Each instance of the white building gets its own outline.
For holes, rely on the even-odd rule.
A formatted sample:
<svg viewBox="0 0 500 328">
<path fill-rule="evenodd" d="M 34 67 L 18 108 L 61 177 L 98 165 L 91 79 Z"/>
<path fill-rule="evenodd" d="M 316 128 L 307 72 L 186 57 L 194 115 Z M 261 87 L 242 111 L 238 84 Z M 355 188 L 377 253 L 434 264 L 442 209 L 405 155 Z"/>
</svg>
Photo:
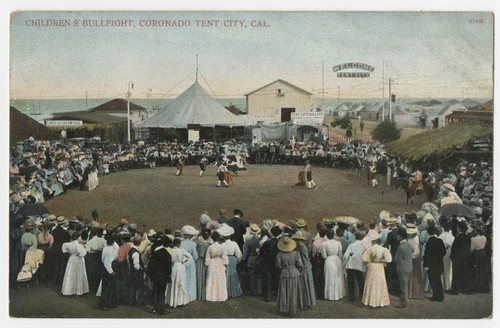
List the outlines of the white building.
<svg viewBox="0 0 500 328">
<path fill-rule="evenodd" d="M 311 105 L 311 99 L 312 93 L 298 87 L 280 79 L 279 79 L 245 95 L 246 99 L 247 114 L 256 117 L 257 121 L 267 124 L 279 122 L 288 122 L 291 118 L 291 113 L 296 112 L 306 112 L 310 111 Z"/>
</svg>

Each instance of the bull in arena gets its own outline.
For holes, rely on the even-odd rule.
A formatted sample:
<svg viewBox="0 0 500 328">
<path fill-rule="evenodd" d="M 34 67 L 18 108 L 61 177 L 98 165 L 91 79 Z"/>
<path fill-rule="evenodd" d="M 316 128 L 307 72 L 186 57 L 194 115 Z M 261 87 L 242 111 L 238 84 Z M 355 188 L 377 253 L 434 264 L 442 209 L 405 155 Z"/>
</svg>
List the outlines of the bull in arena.
<svg viewBox="0 0 500 328">
<path fill-rule="evenodd" d="M 245 158 L 240 155 L 224 155 L 221 159 L 222 161 L 226 161 L 227 165 L 227 169 L 237 175 L 238 173 L 236 172 L 241 171 L 245 171 L 247 170 L 245 166 L 246 162 Z"/>
</svg>

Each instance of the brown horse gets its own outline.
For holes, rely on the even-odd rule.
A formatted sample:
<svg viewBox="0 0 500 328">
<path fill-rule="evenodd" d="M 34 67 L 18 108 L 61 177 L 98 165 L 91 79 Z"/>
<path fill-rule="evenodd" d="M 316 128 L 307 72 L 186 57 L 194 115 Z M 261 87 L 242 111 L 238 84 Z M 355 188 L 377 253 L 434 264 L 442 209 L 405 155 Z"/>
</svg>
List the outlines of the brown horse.
<svg viewBox="0 0 500 328">
<path fill-rule="evenodd" d="M 407 197 L 406 202 L 408 206 L 411 201 L 411 205 L 415 204 L 414 203 L 414 197 L 418 194 L 424 193 L 427 197 L 429 202 L 432 202 L 434 198 L 434 190 L 433 186 L 424 180 L 417 181 L 415 180 L 403 178 L 399 177 L 401 178 L 397 178 L 395 186 L 396 189 L 400 187 L 405 191 Z"/>
</svg>

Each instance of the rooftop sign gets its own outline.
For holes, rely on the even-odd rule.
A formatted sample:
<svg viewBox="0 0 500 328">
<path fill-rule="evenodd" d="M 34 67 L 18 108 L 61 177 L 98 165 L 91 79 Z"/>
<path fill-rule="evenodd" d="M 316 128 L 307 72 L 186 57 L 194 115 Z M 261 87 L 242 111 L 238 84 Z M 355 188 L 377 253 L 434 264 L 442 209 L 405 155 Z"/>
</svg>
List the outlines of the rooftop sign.
<svg viewBox="0 0 500 328">
<path fill-rule="evenodd" d="M 356 62 L 353 62 L 349 63 L 345 63 L 337 65 L 332 67 L 333 71 L 337 73 L 337 77 L 354 78 L 363 78 L 370 77 L 370 72 L 373 72 L 375 68 L 372 66 L 367 64 Z M 341 72 L 339 71 L 346 70 L 350 70 L 352 69 L 363 70 L 368 72 Z"/>
</svg>

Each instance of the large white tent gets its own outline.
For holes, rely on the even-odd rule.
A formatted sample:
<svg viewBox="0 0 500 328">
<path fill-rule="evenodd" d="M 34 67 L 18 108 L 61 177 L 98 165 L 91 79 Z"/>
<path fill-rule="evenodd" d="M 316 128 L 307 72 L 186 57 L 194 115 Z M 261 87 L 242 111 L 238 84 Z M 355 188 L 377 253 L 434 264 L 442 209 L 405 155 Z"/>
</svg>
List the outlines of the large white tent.
<svg viewBox="0 0 500 328">
<path fill-rule="evenodd" d="M 220 104 L 205 91 L 197 81 L 187 89 L 156 114 L 143 121 L 136 124 L 136 128 L 164 128 L 187 129 L 188 125 L 198 125 L 202 127 L 226 126 L 231 127 L 249 125 L 247 121 L 230 112 Z"/>
</svg>

